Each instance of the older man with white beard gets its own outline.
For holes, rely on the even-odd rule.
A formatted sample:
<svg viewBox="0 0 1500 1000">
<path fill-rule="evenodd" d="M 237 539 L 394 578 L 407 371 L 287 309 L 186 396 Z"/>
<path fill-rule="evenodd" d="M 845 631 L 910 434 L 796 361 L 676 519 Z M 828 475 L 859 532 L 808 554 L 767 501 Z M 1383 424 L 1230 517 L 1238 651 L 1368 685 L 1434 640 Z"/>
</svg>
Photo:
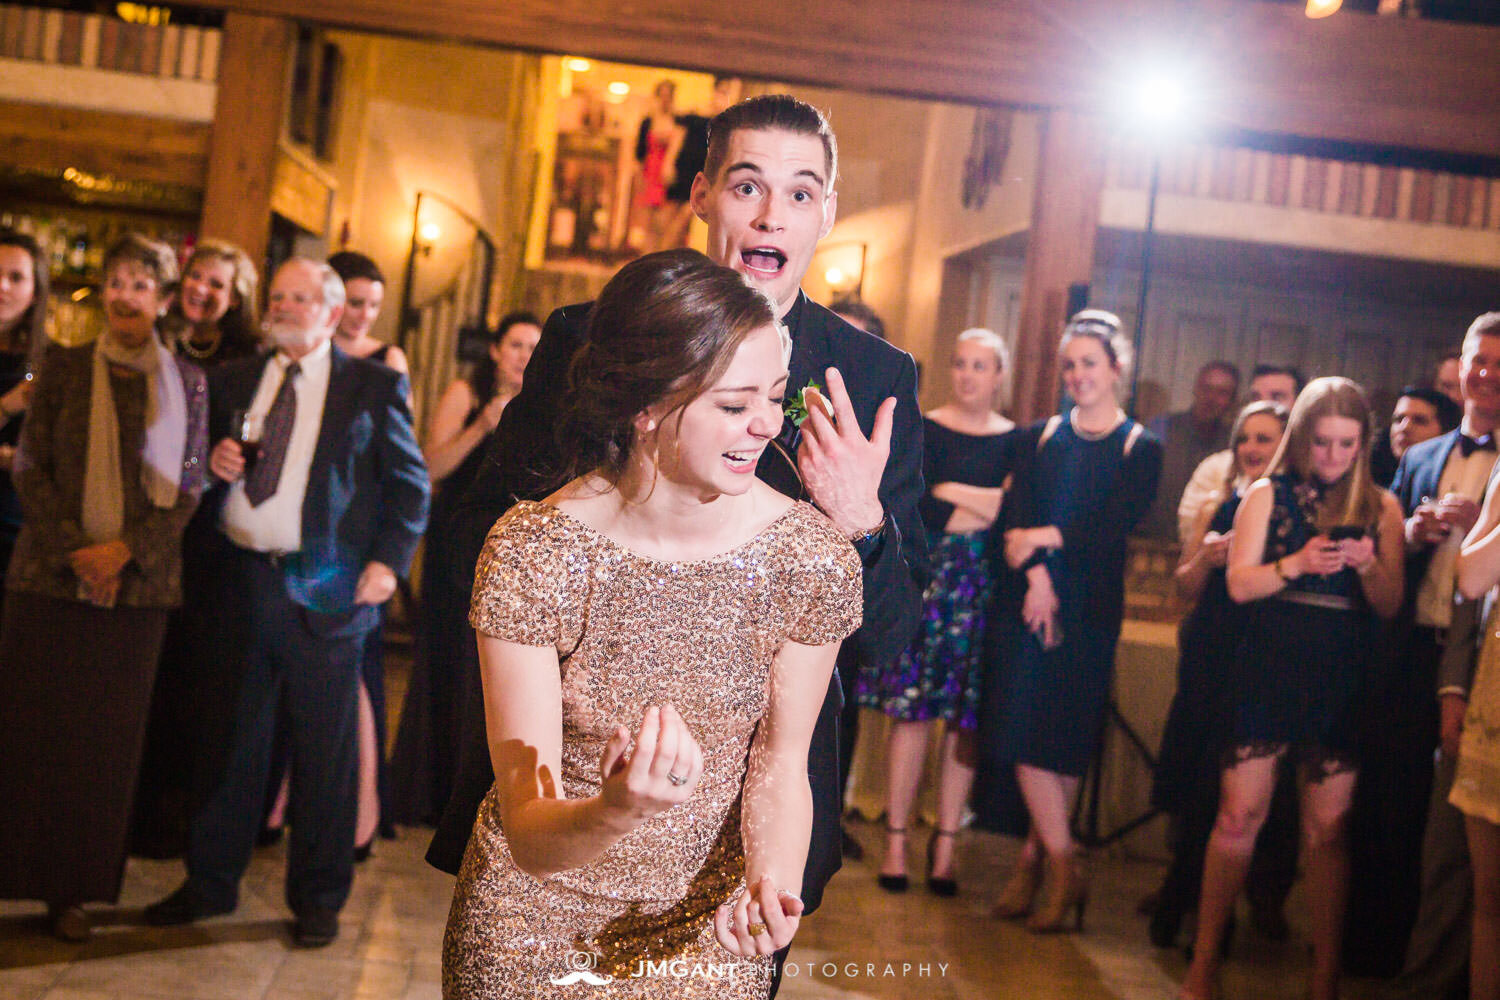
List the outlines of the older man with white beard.
<svg viewBox="0 0 1500 1000">
<path fill-rule="evenodd" d="M 222 739 L 228 757 L 191 818 L 186 883 L 146 912 L 148 923 L 176 925 L 232 911 L 255 841 L 279 706 L 283 705 L 292 749 L 291 822 L 286 893 L 298 946 L 315 947 L 333 942 L 353 877 L 357 696 L 362 645 L 412 558 L 428 517 L 429 482 L 412 426 L 405 377 L 378 363 L 348 356 L 330 344 L 345 300 L 343 283 L 327 265 L 298 257 L 281 266 L 271 284 L 264 330 L 274 352 L 223 366 L 211 381 L 211 437 L 217 438 L 209 463 L 217 482 L 205 503 L 217 504 L 220 528 L 227 539 L 224 600 L 226 661 L 236 665 Z"/>
</svg>

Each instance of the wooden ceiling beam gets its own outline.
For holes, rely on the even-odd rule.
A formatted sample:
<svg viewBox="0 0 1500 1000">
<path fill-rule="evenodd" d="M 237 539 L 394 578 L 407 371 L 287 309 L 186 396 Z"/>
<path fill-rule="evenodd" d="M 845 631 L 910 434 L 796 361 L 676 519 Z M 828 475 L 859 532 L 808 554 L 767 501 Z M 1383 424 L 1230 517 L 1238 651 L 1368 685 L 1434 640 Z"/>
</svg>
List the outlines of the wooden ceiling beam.
<svg viewBox="0 0 1500 1000">
<path fill-rule="evenodd" d="M 1133 61 L 1195 66 L 1196 95 L 1210 128 L 1490 157 L 1500 149 L 1500 28 L 1347 12 L 1312 22 L 1296 6 L 1225 0 L 884 0 L 761 0 L 755 4 L 710 0 L 345 0 L 314 5 L 303 0 L 217 0 L 200 6 L 302 19 L 328 25 L 701 70 L 922 98 L 1114 114 L 1113 102 L 1141 70 Z"/>
</svg>

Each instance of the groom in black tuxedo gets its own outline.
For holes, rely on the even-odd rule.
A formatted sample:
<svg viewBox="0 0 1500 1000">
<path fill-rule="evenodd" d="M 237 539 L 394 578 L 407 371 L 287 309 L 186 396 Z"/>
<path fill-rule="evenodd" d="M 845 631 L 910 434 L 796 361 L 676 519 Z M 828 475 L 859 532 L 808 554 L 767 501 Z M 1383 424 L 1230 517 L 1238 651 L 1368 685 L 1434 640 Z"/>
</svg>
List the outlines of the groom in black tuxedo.
<svg viewBox="0 0 1500 1000">
<path fill-rule="evenodd" d="M 916 632 L 927 551 L 916 506 L 922 493 L 922 441 L 914 362 L 909 355 L 859 330 L 801 293 L 800 284 L 820 239 L 832 228 L 835 216 L 836 141 L 820 111 L 787 95 L 767 95 L 740 102 L 712 120 L 707 161 L 692 187 L 692 208 L 708 225 L 708 256 L 740 272 L 771 297 L 793 340 L 788 396 L 815 381 L 845 417 L 836 427 L 820 417 L 796 427 L 788 419 L 776 444 L 762 455 L 757 475 L 783 493 L 813 501 L 855 545 L 864 563 L 864 626 L 840 650 L 838 670 L 852 669 L 856 660 L 880 664 L 892 660 Z M 562 457 L 552 433 L 572 356 L 584 340 L 590 303 L 555 310 L 528 367 L 522 392 L 508 405 L 461 517 L 470 554 L 456 570 L 470 580 L 485 531 L 517 500 L 539 498 L 558 486 Z M 813 833 L 801 892 L 808 911 L 817 908 L 824 886 L 841 864 L 837 722 L 843 699 L 835 674 L 813 736 L 809 764 L 814 803 Z M 453 795 L 427 857 L 439 869 L 456 873 L 479 803 L 493 782 L 477 692 L 467 713 L 464 758 Z"/>
</svg>

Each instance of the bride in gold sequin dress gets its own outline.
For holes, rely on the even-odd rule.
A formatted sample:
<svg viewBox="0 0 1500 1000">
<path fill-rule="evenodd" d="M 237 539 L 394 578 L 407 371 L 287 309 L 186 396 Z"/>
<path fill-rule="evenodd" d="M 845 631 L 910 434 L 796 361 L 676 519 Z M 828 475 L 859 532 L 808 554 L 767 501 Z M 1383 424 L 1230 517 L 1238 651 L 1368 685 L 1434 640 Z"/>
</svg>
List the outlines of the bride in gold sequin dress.
<svg viewBox="0 0 1500 1000">
<path fill-rule="evenodd" d="M 493 527 L 479 563 L 470 618 L 479 635 L 490 749 L 497 779 L 479 814 L 457 885 L 444 943 L 444 995 L 447 1000 L 496 997 L 765 997 L 773 954 L 795 935 L 802 907 L 798 894 L 812 825 L 807 750 L 840 642 L 861 623 L 861 567 L 853 547 L 811 506 L 791 501 L 754 478 L 755 462 L 781 428 L 788 345 L 767 301 L 734 273 L 691 251 L 667 251 L 622 268 L 596 302 L 559 432 L 582 474 L 542 503 L 521 502 Z"/>
</svg>

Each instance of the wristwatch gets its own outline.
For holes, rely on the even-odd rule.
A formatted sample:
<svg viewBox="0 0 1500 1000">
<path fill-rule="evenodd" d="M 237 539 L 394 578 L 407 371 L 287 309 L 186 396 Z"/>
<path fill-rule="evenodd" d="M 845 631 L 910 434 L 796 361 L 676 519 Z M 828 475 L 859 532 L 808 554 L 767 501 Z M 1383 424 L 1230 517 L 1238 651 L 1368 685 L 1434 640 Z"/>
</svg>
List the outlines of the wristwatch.
<svg viewBox="0 0 1500 1000">
<path fill-rule="evenodd" d="M 850 541 L 862 559 L 867 558 L 876 550 L 883 539 L 888 519 L 888 515 L 882 514 L 881 520 L 872 528 L 852 537 Z"/>
</svg>

